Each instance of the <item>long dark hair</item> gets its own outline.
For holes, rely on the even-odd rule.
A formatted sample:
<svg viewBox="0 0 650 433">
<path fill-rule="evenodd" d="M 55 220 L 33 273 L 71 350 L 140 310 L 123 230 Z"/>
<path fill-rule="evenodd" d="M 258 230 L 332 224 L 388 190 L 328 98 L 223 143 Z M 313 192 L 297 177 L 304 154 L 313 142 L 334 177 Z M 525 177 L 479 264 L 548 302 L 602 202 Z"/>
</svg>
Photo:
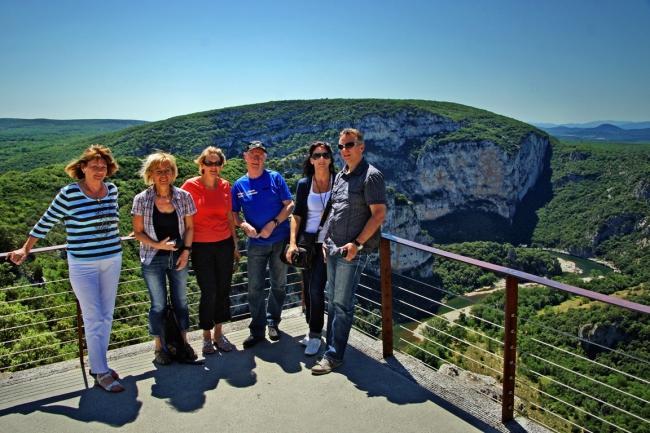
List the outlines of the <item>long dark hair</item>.
<svg viewBox="0 0 650 433">
<path fill-rule="evenodd" d="M 330 161 L 329 170 L 332 175 L 335 175 L 334 158 L 331 146 L 328 142 L 320 141 L 315 141 L 310 144 L 308 155 L 303 165 L 303 171 L 304 175 L 310 177 L 314 175 L 315 171 L 314 167 L 310 161 L 312 155 L 315 149 L 321 146 L 325 148 L 330 155 Z"/>
</svg>

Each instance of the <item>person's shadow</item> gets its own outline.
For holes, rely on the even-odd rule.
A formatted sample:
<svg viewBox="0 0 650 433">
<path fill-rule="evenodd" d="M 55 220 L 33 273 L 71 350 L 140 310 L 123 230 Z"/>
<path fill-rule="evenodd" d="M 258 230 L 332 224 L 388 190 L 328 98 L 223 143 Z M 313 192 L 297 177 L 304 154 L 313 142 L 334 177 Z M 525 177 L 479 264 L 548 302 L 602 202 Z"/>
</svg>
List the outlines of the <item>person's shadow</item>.
<svg viewBox="0 0 650 433">
<path fill-rule="evenodd" d="M 256 365 L 252 351 L 235 350 L 228 353 L 218 353 L 206 356 L 203 364 L 181 364 L 175 363 L 165 366 L 155 365 L 155 369 L 152 373 L 155 381 L 151 388 L 151 395 L 155 398 L 168 400 L 169 405 L 181 412 L 192 412 L 198 410 L 204 406 L 206 399 L 206 392 L 216 389 L 220 381 L 224 380 L 229 384 L 236 387 L 246 387 L 254 385 L 257 380 L 254 370 Z"/>
<path fill-rule="evenodd" d="M 81 422 L 98 422 L 117 427 L 123 426 L 136 420 L 142 406 L 142 402 L 138 400 L 138 394 L 137 381 L 151 377 L 151 371 L 137 376 L 127 376 L 120 379 L 125 388 L 124 392 L 111 394 L 97 387 L 93 387 L 35 401 L 5 409 L 0 411 L 0 417 L 10 414 L 17 413 L 25 415 L 38 411 L 58 415 L 62 415 Z M 57 403 L 71 399 L 79 397 L 78 407 L 63 405 Z"/>
</svg>

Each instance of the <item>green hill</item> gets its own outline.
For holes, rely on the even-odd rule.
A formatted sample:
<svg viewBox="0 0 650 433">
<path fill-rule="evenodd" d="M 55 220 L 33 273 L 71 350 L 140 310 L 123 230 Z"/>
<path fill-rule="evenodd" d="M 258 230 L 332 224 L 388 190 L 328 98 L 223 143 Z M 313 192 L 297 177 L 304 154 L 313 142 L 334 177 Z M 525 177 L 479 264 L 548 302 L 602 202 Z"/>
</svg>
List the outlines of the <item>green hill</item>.
<svg viewBox="0 0 650 433">
<path fill-rule="evenodd" d="M 134 120 L 94 119 L 74 120 L 24 119 L 0 118 L 0 172 L 13 169 L 18 170 L 33 168 L 49 163 L 66 161 L 77 155 L 88 141 L 96 141 L 95 137 L 101 134 L 121 130 L 136 125 L 140 125 L 147 122 Z"/>
</svg>

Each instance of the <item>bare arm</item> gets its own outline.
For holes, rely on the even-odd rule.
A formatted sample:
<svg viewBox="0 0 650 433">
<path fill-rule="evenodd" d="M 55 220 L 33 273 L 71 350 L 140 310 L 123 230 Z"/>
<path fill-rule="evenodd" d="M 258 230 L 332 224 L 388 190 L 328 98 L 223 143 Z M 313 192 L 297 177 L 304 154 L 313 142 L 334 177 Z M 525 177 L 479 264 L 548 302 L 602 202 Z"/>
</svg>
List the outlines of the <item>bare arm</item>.
<svg viewBox="0 0 650 433">
<path fill-rule="evenodd" d="M 177 267 L 176 270 L 182 270 L 187 264 L 189 260 L 190 252 L 191 251 L 187 248 L 191 248 L 193 241 L 193 234 L 194 230 L 193 223 L 193 215 L 187 215 L 184 217 L 185 227 L 185 232 L 183 238 L 183 244 L 186 248 L 182 250 L 176 263 Z"/>
<path fill-rule="evenodd" d="M 293 200 L 283 200 L 283 207 L 280 212 L 275 218 L 268 222 L 265 225 L 260 232 L 259 236 L 262 238 L 268 238 L 276 227 L 287 219 L 291 214 L 295 206 Z"/>
<path fill-rule="evenodd" d="M 241 218 L 239 212 L 232 211 L 232 214 L 234 225 L 241 228 L 248 237 L 255 238 L 259 236 L 255 228 L 250 224 L 242 219 Z"/>
<path fill-rule="evenodd" d="M 152 239 L 145 233 L 144 228 L 144 217 L 141 215 L 134 215 L 132 221 L 133 228 L 133 232 L 135 239 L 146 245 L 150 246 L 157 249 L 164 250 L 177 251 L 174 243 L 169 241 L 169 237 L 159 241 L 156 241 Z"/>
<path fill-rule="evenodd" d="M 38 242 L 39 238 L 30 235 L 25 242 L 22 247 L 11 252 L 8 255 L 9 260 L 15 264 L 18 265 L 22 264 L 29 254 L 34 245 Z"/>
<path fill-rule="evenodd" d="M 233 212 L 228 213 L 228 222 L 234 244 L 234 258 L 235 262 L 239 262 L 239 261 L 241 257 L 238 248 L 238 238 L 236 230 L 236 226 L 234 220 Z"/>
<path fill-rule="evenodd" d="M 291 219 L 290 226 L 290 233 L 289 248 L 286 255 L 287 261 L 291 262 L 291 257 L 296 250 L 298 249 L 297 244 L 297 240 L 298 232 L 300 225 L 301 221 L 301 217 L 297 215 L 293 215 Z"/>
</svg>

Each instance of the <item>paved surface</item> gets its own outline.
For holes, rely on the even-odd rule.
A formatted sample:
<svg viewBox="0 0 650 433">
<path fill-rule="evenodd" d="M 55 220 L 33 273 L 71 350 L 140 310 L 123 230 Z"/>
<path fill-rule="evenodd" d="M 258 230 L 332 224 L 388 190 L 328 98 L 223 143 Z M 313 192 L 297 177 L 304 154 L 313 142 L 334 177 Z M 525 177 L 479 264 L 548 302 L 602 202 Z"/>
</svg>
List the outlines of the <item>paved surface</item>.
<svg viewBox="0 0 650 433">
<path fill-rule="evenodd" d="M 305 330 L 304 318 L 291 309 L 280 327 L 284 333 L 279 343 L 263 342 L 251 350 L 241 351 L 241 343 L 248 333 L 244 323 L 233 324 L 227 335 L 239 347 L 236 352 L 209 356 L 203 365 L 176 365 L 157 367 L 152 363 L 153 353 L 149 344 L 133 346 L 126 351 L 111 352 L 111 366 L 122 375 L 126 392 L 111 395 L 98 388 L 85 389 L 78 363 L 68 362 L 31 370 L 0 381 L 0 432 L 87 432 L 119 430 L 129 432 L 230 432 L 450 432 L 507 431 L 513 429 L 494 428 L 484 421 L 417 384 L 413 378 L 397 372 L 404 367 L 386 364 L 358 344 L 364 337 L 355 332 L 343 366 L 330 375 L 315 377 L 308 371 L 317 358 L 305 356 L 298 342 Z M 199 350 L 200 342 L 194 341 L 193 346 Z M 368 338 L 368 345 L 377 344 Z"/>
</svg>

